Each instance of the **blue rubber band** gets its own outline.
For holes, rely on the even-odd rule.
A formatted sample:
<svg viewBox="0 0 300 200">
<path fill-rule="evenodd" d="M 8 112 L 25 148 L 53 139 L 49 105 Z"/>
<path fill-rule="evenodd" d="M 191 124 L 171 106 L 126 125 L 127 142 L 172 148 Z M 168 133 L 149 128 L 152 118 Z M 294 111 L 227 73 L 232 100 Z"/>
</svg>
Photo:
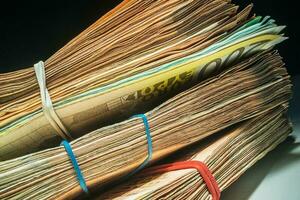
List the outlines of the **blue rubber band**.
<svg viewBox="0 0 300 200">
<path fill-rule="evenodd" d="M 141 118 L 143 121 L 145 129 L 145 131 L 147 139 L 148 146 L 147 151 L 148 149 L 148 155 L 147 157 L 142 164 L 126 176 L 127 177 L 128 177 L 138 172 L 144 168 L 149 162 L 152 158 L 153 151 L 152 144 L 152 139 L 151 137 L 149 124 L 147 118 L 144 114 L 137 114 L 139 115 L 135 115 L 131 118 Z M 82 174 L 79 166 L 75 156 L 73 152 L 70 144 L 65 140 L 64 139 L 61 143 L 64 147 L 72 163 L 72 164 L 77 176 L 77 180 L 78 180 L 81 187 L 84 192 L 88 194 L 89 192 L 84 178 Z"/>
<path fill-rule="evenodd" d="M 77 180 L 79 181 L 80 186 L 84 192 L 88 194 L 89 192 L 87 187 L 86 182 L 82 174 L 82 173 L 72 149 L 71 145 L 65 140 L 64 139 L 61 143 L 62 147 L 63 145 L 65 149 L 72 163 L 72 164 L 77 176 Z"/>
<path fill-rule="evenodd" d="M 147 136 L 148 150 L 148 155 L 147 157 L 141 165 L 133 171 L 126 176 L 130 176 L 136 173 L 144 168 L 149 162 L 152 158 L 153 151 L 152 144 L 152 139 L 151 137 L 149 124 L 147 119 L 146 115 L 142 114 L 138 114 L 131 117 L 132 118 L 142 118 L 144 124 L 146 136 Z"/>
</svg>

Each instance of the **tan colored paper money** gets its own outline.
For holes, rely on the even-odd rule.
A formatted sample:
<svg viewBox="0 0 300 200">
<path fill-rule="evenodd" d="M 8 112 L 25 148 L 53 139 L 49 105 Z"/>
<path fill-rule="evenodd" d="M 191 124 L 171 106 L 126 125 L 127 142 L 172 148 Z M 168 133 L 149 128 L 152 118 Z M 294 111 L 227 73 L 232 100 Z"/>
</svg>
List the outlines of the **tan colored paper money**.
<svg viewBox="0 0 300 200">
<path fill-rule="evenodd" d="M 242 123 L 229 130 L 224 131 L 198 144 L 192 146 L 180 152 L 176 152 L 176 156 L 163 163 L 170 163 L 180 161 L 187 161 L 191 160 L 206 163 L 213 174 L 221 191 L 222 191 L 232 184 L 242 174 L 249 168 L 285 139 L 292 131 L 291 125 L 287 119 L 283 107 L 279 107 L 268 113 Z M 158 167 L 154 167 L 141 172 L 131 179 L 122 184 L 117 185 L 113 189 L 98 195 L 93 199 L 118 199 L 122 200 L 131 199 L 129 200 L 138 199 L 210 199 L 211 197 L 201 176 L 196 169 L 186 169 L 161 173 L 150 173 Z"/>
<path fill-rule="evenodd" d="M 45 66 L 47 86 L 57 114 L 72 136 L 76 138 L 105 125 L 125 119 L 135 112 L 142 112 L 149 109 L 149 105 L 161 103 L 168 93 L 178 92 L 181 87 L 196 83 L 214 74 L 220 73 L 225 67 L 254 53 L 268 49 L 285 39 L 280 33 L 284 27 L 278 26 L 270 19 L 257 17 L 249 19 L 250 5 L 238 13 L 237 6 L 225 0 L 195 0 L 187 1 L 175 0 L 169 1 L 163 0 L 155 1 L 131 0 L 126 1 L 103 17 L 47 60 Z M 50 147 L 57 146 L 62 139 L 44 116 L 42 109 L 39 90 L 33 67 L 22 70 L 0 75 L 0 160 L 5 160 Z"/>
<path fill-rule="evenodd" d="M 254 55 L 230 68 L 218 75 L 185 91 L 178 94 L 152 110 L 146 113 L 149 123 L 153 146 L 153 155 L 151 163 L 164 157 L 175 151 L 201 140 L 223 129 L 240 122 L 267 112 L 276 107 L 287 103 L 291 96 L 291 83 L 281 58 L 277 52 L 266 52 Z M 96 130 L 71 142 L 72 147 L 88 186 L 91 190 L 101 187 L 129 173 L 142 164 L 147 156 L 147 144 L 144 125 L 140 118 L 132 118 L 122 122 Z M 0 162 L 0 199 L 24 199 L 28 198 L 41 199 L 61 199 L 78 197 L 82 192 L 77 180 L 73 167 L 63 147 L 56 147 L 7 161 Z"/>
</svg>

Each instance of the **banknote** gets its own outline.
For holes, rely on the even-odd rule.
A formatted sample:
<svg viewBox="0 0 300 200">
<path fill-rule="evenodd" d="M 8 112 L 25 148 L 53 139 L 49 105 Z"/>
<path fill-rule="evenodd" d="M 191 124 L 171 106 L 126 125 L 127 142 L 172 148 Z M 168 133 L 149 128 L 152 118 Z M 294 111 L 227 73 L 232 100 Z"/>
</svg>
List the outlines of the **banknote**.
<svg viewBox="0 0 300 200">
<path fill-rule="evenodd" d="M 221 131 L 246 120 L 251 119 L 269 112 L 279 106 L 286 105 L 291 97 L 291 83 L 280 56 L 275 52 L 264 52 L 252 56 L 244 61 L 237 64 L 221 73 L 178 94 L 143 115 L 147 120 L 149 128 L 147 128 L 142 118 L 135 116 L 121 122 L 95 130 L 77 139 L 70 143 L 86 182 L 88 188 L 92 191 L 102 188 L 107 184 L 126 176 L 143 164 L 148 157 L 149 164 L 159 160 L 174 152 L 204 139 Z M 78 182 L 71 162 L 63 146 L 58 146 L 10 160 L 0 162 L 0 181 L 1 199 L 17 198 L 54 199 L 74 198 L 84 193 Z M 152 151 L 150 159 L 149 157 L 149 137 L 150 134 Z M 258 120 L 263 124 L 269 120 Z M 254 127 L 260 124 L 250 123 Z M 276 131 L 279 135 L 283 132 Z M 280 113 L 284 111 L 279 109 Z M 145 130 L 149 131 L 147 135 Z"/>
</svg>

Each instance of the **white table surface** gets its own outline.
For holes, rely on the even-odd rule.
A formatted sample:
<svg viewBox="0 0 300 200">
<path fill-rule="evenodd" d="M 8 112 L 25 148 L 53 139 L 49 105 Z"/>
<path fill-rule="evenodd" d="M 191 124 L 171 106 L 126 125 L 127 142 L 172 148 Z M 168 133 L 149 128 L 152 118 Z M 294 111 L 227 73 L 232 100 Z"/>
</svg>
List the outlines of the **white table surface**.
<svg viewBox="0 0 300 200">
<path fill-rule="evenodd" d="M 232 185 L 221 194 L 221 200 L 244 200 L 248 199 L 253 200 L 300 200 L 300 76 L 298 75 L 297 77 L 293 77 L 293 85 L 294 96 L 291 102 L 290 110 L 289 112 L 294 126 L 294 130 L 291 137 L 281 144 L 274 150 L 267 154 L 263 159 L 259 161 L 243 175 Z"/>
</svg>

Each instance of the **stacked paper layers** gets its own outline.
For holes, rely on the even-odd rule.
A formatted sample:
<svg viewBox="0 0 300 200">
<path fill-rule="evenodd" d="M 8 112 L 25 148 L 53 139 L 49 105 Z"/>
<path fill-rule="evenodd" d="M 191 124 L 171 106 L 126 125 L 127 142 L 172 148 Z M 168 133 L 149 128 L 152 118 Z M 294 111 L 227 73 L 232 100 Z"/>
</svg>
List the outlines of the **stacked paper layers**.
<svg viewBox="0 0 300 200">
<path fill-rule="evenodd" d="M 101 18 L 51 57 L 45 61 L 45 67 L 47 87 L 54 106 L 55 111 L 67 129 L 68 133 L 58 133 L 50 124 L 43 112 L 39 89 L 33 67 L 15 72 L 0 74 L 0 160 L 5 160 L 50 147 L 57 146 L 62 138 L 69 139 L 81 136 L 106 124 L 110 124 L 125 119 L 134 113 L 143 111 L 154 102 L 161 102 L 168 94 L 180 91 L 182 87 L 194 84 L 212 75 L 220 73 L 223 69 L 255 53 L 266 50 L 285 39 L 280 33 L 285 26 L 277 26 L 271 18 L 249 17 L 251 5 L 238 13 L 238 7 L 226 0 L 169 0 L 127 0 Z"/>
<path fill-rule="evenodd" d="M 239 124 L 233 128 L 217 134 L 207 140 L 195 145 L 183 151 L 176 153 L 173 159 L 168 161 L 174 165 L 179 161 L 200 161 L 207 164 L 214 176 L 219 186 L 222 191 L 230 185 L 245 171 L 285 139 L 292 131 L 291 126 L 286 117 L 284 111 L 284 107 L 278 107 L 268 113 Z M 211 196 L 206 187 L 201 176 L 196 169 L 187 169 L 172 171 L 161 172 L 166 165 L 154 167 L 140 173 L 134 178 L 125 183 L 118 185 L 113 189 L 105 193 L 98 196 L 94 199 L 118 199 L 122 200 L 129 199 L 210 199 Z"/>
<path fill-rule="evenodd" d="M 171 153 L 196 142 L 237 123 L 271 111 L 281 105 L 286 105 L 291 96 L 291 84 L 283 63 L 277 52 L 264 52 L 255 55 L 231 67 L 220 74 L 209 79 L 173 97 L 145 114 L 148 118 L 153 147 L 153 153 L 152 162 L 164 157 Z M 118 179 L 136 169 L 147 158 L 147 143 L 144 124 L 140 118 L 132 118 L 122 122 L 96 130 L 71 142 L 72 147 L 88 186 L 92 190 Z M 83 192 L 79 185 L 72 165 L 64 147 L 56 147 L 7 161 L 0 162 L 0 199 L 60 199 L 77 197 Z M 250 124 L 259 121 L 263 124 L 257 124 L 258 128 L 264 124 L 262 120 L 253 120 Z M 254 140 L 256 132 L 252 131 Z M 258 136 L 262 132 L 257 131 Z"/>
<path fill-rule="evenodd" d="M 200 161 L 206 164 L 214 176 L 221 190 L 225 189 L 252 165 L 286 138 L 291 131 L 291 126 L 286 116 L 288 102 L 292 95 L 290 78 L 279 53 L 271 48 L 286 39 L 281 32 L 285 26 L 277 26 L 270 17 L 259 17 L 250 15 L 252 4 L 242 10 L 227 0 L 124 0 L 121 4 L 101 18 L 57 52 L 42 64 L 36 65 L 45 70 L 46 85 L 40 88 L 37 79 L 41 78 L 35 71 L 33 67 L 0 75 L 0 199 L 29 199 L 71 199 L 85 197 L 76 175 L 72 162 L 64 147 L 58 145 L 64 138 L 69 141 L 90 193 L 97 199 L 210 199 L 211 197 L 202 178 L 196 170 L 190 169 L 171 171 L 160 171 L 165 165 L 156 165 L 157 161 L 168 164 L 180 161 Z M 67 129 L 61 130 L 49 118 L 42 95 L 48 90 L 57 119 Z M 155 166 L 135 174 L 128 179 L 128 175 L 146 164 Z M 131 115 L 142 112 L 149 122 L 149 131 L 141 118 Z M 149 157 L 149 139 L 145 135 L 149 132 L 152 143 L 152 157 Z"/>
</svg>

